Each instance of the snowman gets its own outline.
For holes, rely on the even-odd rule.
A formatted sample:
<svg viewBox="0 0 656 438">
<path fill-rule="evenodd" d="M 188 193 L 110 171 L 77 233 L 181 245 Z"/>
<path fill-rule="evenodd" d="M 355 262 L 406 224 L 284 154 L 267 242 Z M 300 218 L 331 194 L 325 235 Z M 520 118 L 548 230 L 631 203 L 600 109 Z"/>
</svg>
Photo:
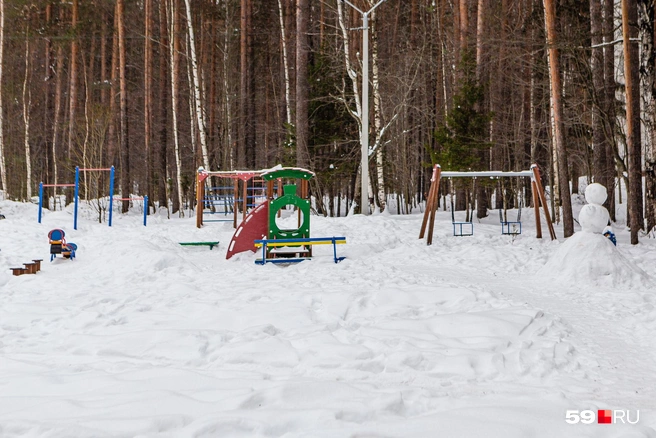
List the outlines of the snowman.
<svg viewBox="0 0 656 438">
<path fill-rule="evenodd" d="M 605 201 L 607 197 L 607 192 L 605 187 L 598 183 L 594 183 L 587 186 L 585 193 L 585 199 L 589 203 L 583 206 L 579 214 L 579 221 L 583 232 L 598 234 L 603 234 L 611 240 L 615 245 L 615 237 L 608 225 L 609 221 L 609 214 L 606 208 L 602 205 Z"/>
</svg>

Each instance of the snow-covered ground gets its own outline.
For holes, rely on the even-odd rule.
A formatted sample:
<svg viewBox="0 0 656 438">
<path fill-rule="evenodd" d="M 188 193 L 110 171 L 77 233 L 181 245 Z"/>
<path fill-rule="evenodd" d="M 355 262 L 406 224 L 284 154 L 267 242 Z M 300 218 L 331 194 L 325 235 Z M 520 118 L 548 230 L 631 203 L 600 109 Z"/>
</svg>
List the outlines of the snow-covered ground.
<svg viewBox="0 0 656 438">
<path fill-rule="evenodd" d="M 348 259 L 334 265 L 331 246 L 316 247 L 314 260 L 290 266 L 255 265 L 256 254 L 246 253 L 225 261 L 226 249 L 233 232 L 230 224 L 212 224 L 196 230 L 194 218 L 168 219 L 154 214 L 143 228 L 139 211 L 115 216 L 113 227 L 95 222 L 93 210 L 83 207 L 77 232 L 70 211 L 47 212 L 39 225 L 36 205 L 0 201 L 0 247 L 0 437 L 62 437 L 656 437 L 656 315 L 654 291 L 656 240 L 643 237 L 639 246 L 630 246 L 628 232 L 617 228 L 618 248 L 602 237 L 580 233 L 565 241 L 558 226 L 559 241 L 536 240 L 533 212 L 524 208 L 522 236 L 501 236 L 496 212 L 475 226 L 474 237 L 452 237 L 450 213 L 439 211 L 433 246 L 418 238 L 422 214 L 335 218 L 312 217 L 312 236 L 346 235 L 348 242 L 337 250 Z M 48 230 L 62 228 L 68 241 L 78 244 L 77 259 L 49 261 Z M 628 410 L 634 424 L 596 424 L 597 410 Z M 594 410 L 595 424 L 568 424 L 565 420 L 567 410 Z M 11 276 L 9 269 L 38 258 L 45 259 L 37 275 Z M 219 248 L 181 247 L 177 242 L 220 240 Z"/>
</svg>

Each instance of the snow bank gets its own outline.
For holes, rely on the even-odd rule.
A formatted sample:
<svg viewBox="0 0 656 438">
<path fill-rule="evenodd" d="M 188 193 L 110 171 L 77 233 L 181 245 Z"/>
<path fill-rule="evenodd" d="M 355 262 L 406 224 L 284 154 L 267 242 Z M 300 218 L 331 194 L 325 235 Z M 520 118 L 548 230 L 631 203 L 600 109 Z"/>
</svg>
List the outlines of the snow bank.
<svg viewBox="0 0 656 438">
<path fill-rule="evenodd" d="M 549 277 L 550 281 L 566 282 L 570 284 L 585 285 L 594 285 L 636 287 L 642 286 L 647 287 L 651 286 L 652 280 L 648 274 L 637 266 L 635 262 L 623 254 L 622 249 L 614 246 L 610 240 L 600 234 L 581 231 L 576 233 L 564 242 L 560 247 L 550 258 L 543 268 L 539 270 L 538 274 L 545 277 Z"/>
</svg>

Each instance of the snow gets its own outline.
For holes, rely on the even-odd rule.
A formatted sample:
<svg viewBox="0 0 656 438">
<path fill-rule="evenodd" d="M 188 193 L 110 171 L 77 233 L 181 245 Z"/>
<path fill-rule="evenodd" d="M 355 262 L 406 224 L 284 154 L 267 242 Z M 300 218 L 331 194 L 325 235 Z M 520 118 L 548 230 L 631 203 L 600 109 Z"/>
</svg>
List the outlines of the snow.
<svg viewBox="0 0 656 438">
<path fill-rule="evenodd" d="M 656 241 L 643 237 L 639 246 L 629 246 L 629 232 L 617 226 L 617 248 L 601 235 L 579 231 L 567 240 L 558 226 L 559 241 L 535 238 L 533 210 L 522 211 L 523 235 L 503 237 L 495 212 L 474 227 L 474 237 L 453 237 L 449 212 L 439 211 L 432 247 L 417 238 L 423 216 L 384 214 L 338 218 L 312 217 L 312 236 L 346 236 L 348 243 L 336 249 L 346 260 L 335 265 L 330 245 L 316 247 L 314 260 L 290 266 L 254 265 L 257 254 L 244 253 L 225 261 L 225 252 L 233 231 L 230 223 L 209 224 L 196 230 L 194 218 L 166 218 L 166 214 L 151 215 L 145 228 L 139 211 L 115 215 L 112 228 L 93 220 L 98 216 L 88 205 L 82 208 L 78 230 L 72 230 L 72 210 L 46 212 L 42 224 L 37 223 L 37 206 L 1 200 L 0 247 L 0 437 L 10 437 L 526 437 L 656 437 L 656 315 L 654 289 Z M 565 410 L 608 409 L 639 410 L 639 424 L 566 424 Z M 48 230 L 62 228 L 68 241 L 78 244 L 77 259 L 49 261 Z M 43 269 L 35 275 L 12 276 L 9 268 L 41 257 Z M 178 241 L 221 241 L 218 248 L 179 246 Z"/>
</svg>

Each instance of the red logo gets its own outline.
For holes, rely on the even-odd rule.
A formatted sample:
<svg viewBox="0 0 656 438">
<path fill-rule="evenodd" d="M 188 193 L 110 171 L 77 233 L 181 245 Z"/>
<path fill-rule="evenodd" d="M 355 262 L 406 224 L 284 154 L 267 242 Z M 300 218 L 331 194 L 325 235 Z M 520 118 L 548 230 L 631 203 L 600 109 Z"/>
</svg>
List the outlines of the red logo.
<svg viewBox="0 0 656 438">
<path fill-rule="evenodd" d="M 608 424 L 612 423 L 613 413 L 612 415 L 612 410 L 598 410 L 598 423 L 601 424 Z"/>
</svg>

